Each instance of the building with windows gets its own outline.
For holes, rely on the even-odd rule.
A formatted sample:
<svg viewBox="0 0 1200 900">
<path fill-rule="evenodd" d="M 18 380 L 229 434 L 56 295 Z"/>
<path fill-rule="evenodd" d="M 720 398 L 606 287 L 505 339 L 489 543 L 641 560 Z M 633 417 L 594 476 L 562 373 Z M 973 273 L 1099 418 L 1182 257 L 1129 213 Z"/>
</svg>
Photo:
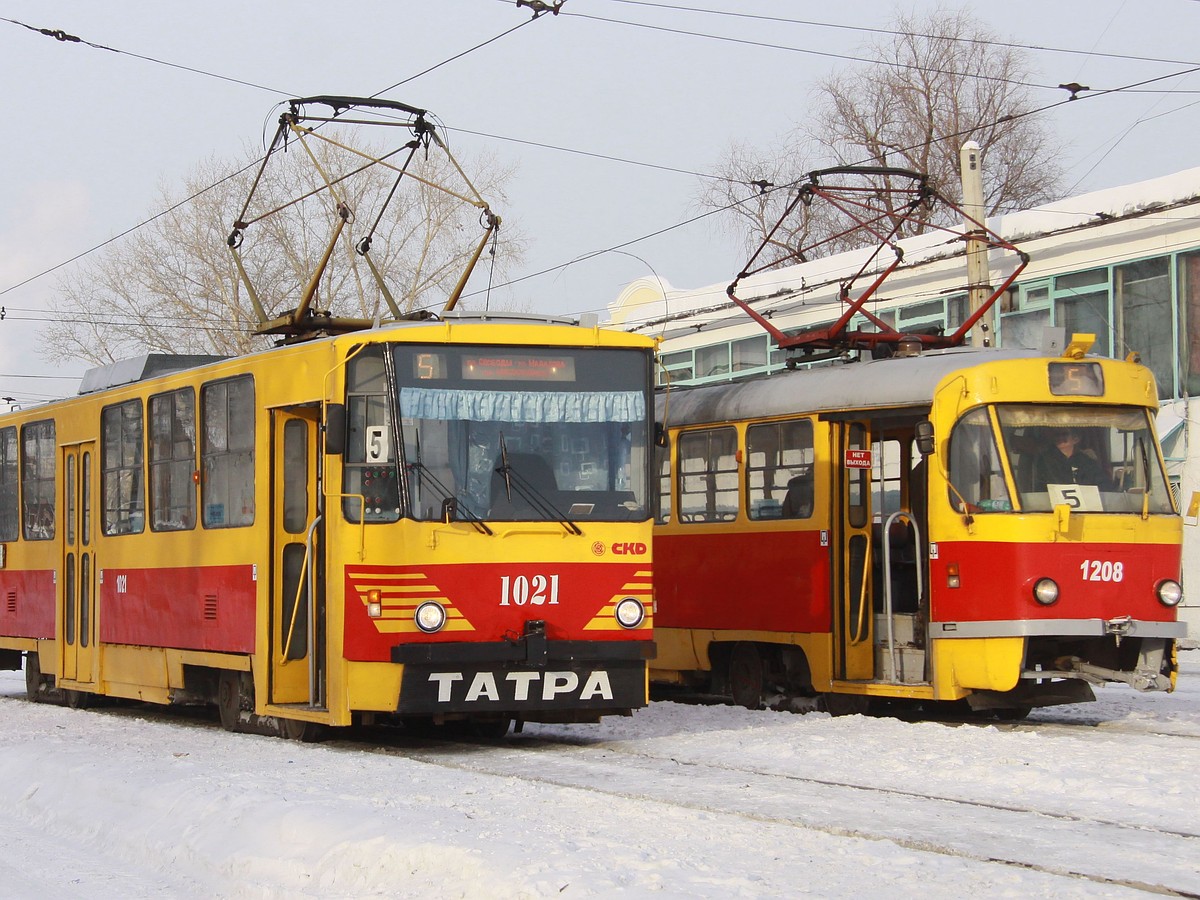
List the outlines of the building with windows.
<svg viewBox="0 0 1200 900">
<path fill-rule="evenodd" d="M 1188 525 L 1196 525 L 1200 509 L 1200 401 L 1192 399 L 1200 390 L 1200 167 L 1164 177 L 1069 198 L 1051 204 L 989 219 L 988 226 L 1030 256 L 1030 263 L 981 324 L 981 337 L 994 346 L 1057 349 L 1073 333 L 1096 334 L 1094 353 L 1120 358 L 1135 352 L 1156 377 L 1161 410 L 1157 420 L 1173 486 Z M 612 324 L 662 338 L 660 384 L 701 384 L 768 373 L 784 367 L 787 354 L 774 347 L 764 330 L 727 299 L 725 283 L 692 290 L 678 290 L 658 278 L 643 278 L 628 285 L 610 307 Z M 870 311 L 900 331 L 957 328 L 969 314 L 964 241 L 940 232 L 900 241 L 905 259 L 870 302 Z M 866 266 L 851 295 L 856 296 L 893 257 L 873 246 L 741 279 L 737 294 L 787 334 L 832 324 L 845 309 L 839 300 L 841 284 Z M 1184 565 L 1185 603 L 1193 638 L 1200 636 L 1200 527 L 1185 528 Z M 994 250 L 988 255 L 992 282 L 1000 285 L 1018 264 L 1012 254 Z M 796 356 L 792 365 L 839 365 L 850 360 Z"/>
</svg>

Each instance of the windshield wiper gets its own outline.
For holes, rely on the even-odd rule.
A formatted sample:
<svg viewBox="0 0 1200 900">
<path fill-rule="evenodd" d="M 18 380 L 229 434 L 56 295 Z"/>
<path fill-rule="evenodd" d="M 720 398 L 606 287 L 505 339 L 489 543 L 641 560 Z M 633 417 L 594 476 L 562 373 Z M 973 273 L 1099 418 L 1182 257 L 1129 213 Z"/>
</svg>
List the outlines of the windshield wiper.
<svg viewBox="0 0 1200 900">
<path fill-rule="evenodd" d="M 462 503 L 432 472 L 422 461 L 420 434 L 419 429 L 416 433 L 416 461 L 406 465 L 409 470 L 417 472 L 418 479 L 427 478 L 441 498 L 441 518 L 443 522 L 449 523 L 460 517 L 466 520 L 480 533 L 491 535 L 495 534 L 482 518 L 472 511 L 467 505 Z"/>
<path fill-rule="evenodd" d="M 1140 435 L 1137 438 L 1137 446 L 1141 456 L 1142 462 L 1144 484 L 1143 488 L 1141 516 L 1143 520 L 1147 519 L 1149 514 L 1149 505 L 1151 485 L 1151 468 L 1149 454 L 1144 436 Z"/>
<path fill-rule="evenodd" d="M 565 514 L 521 472 L 510 465 L 506 444 L 502 433 L 500 433 L 501 465 L 493 471 L 503 477 L 507 499 L 511 502 L 514 487 L 521 498 L 528 504 L 530 508 L 541 515 L 544 519 L 558 521 L 570 534 L 583 535 L 581 528 Z"/>
</svg>

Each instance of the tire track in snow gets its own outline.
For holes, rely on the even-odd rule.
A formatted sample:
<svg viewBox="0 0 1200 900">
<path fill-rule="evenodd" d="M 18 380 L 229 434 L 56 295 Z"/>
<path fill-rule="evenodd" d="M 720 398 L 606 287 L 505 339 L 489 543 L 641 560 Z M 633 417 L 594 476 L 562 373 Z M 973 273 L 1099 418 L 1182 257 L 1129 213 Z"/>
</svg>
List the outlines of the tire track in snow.
<svg viewBox="0 0 1200 900">
<path fill-rule="evenodd" d="M 434 741 L 378 749 L 432 765 L 704 812 L 818 831 L 839 837 L 890 841 L 906 849 L 1020 868 L 1056 876 L 1174 896 L 1200 898 L 1200 874 L 1191 863 L 1200 853 L 1200 835 L 1004 805 L 921 794 L 900 789 L 873 787 L 651 755 L 602 744 L 584 745 L 539 740 L 532 745 L 488 744 L 494 752 L 480 753 L 481 745 Z M 1161 876 L 1152 883 L 1139 875 L 1150 870 Z M 696 779 L 694 769 L 708 769 L 710 778 Z M 881 822 L 879 798 L 886 797 L 887 806 Z"/>
</svg>

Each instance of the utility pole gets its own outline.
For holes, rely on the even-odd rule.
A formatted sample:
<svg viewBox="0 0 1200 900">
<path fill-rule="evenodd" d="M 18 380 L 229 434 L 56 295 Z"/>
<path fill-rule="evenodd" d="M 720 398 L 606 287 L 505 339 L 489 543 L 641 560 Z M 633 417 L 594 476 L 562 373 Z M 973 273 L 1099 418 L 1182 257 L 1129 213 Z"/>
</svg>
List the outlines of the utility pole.
<svg viewBox="0 0 1200 900">
<path fill-rule="evenodd" d="M 969 315 L 977 311 L 991 294 L 987 244 L 983 239 L 983 227 L 986 223 L 986 209 L 984 205 L 980 145 L 973 140 L 965 143 L 960 150 L 960 170 L 962 189 L 968 285 Z M 992 336 L 995 332 L 995 313 L 993 308 L 980 318 L 971 332 L 971 344 L 975 347 L 993 346 Z"/>
</svg>

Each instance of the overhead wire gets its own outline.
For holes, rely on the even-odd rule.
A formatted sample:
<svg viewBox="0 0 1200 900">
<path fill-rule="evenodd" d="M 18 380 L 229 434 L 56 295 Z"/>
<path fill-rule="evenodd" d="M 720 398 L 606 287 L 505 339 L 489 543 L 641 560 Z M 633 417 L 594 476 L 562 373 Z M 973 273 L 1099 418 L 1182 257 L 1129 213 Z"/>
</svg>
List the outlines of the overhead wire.
<svg viewBox="0 0 1200 900">
<path fill-rule="evenodd" d="M 544 275 L 580 261 L 596 257 L 612 250 L 621 249 L 687 226 L 709 216 L 724 212 L 760 195 L 761 191 L 756 190 L 752 195 L 719 208 L 712 209 L 683 221 L 654 231 L 610 247 L 582 255 L 571 260 L 500 284 L 496 288 L 504 288 L 538 276 Z M 1008 121 L 1035 115 L 1078 100 L 1089 100 L 1116 93 L 1122 92 L 1125 88 L 1112 88 L 1082 95 L 1075 100 L 1063 99 L 1035 108 L 1007 116 L 997 121 Z M 1134 82 L 1132 86 L 1138 86 L 1188 74 L 1200 70 L 1200 64 L 1190 69 Z M 978 129 L 994 123 L 982 123 L 973 127 L 937 137 L 933 140 L 943 140 L 965 136 Z M 769 186 L 765 192 L 785 191 L 795 188 L 801 181 L 797 180 L 781 185 Z M 909 152 L 927 146 L 924 142 L 901 148 L 897 148 L 897 152 Z M 867 165 L 877 160 L 869 157 L 846 165 L 854 166 Z M 463 298 L 473 296 L 479 292 L 467 292 Z"/>
<path fill-rule="evenodd" d="M 686 175 L 699 178 L 726 181 L 735 180 L 726 176 L 696 171 L 678 167 L 638 160 L 542 142 L 457 127 L 447 127 L 442 130 L 465 134 L 515 144 L 534 147 L 633 166 Z"/>
<path fill-rule="evenodd" d="M 508 29 L 470 48 L 452 56 L 379 91 L 369 96 L 375 98 L 412 81 L 465 56 L 515 32 L 536 20 L 539 16 L 535 15 Z"/>
<path fill-rule="evenodd" d="M 0 21 L 7 22 L 65 43 L 77 43 L 88 47 L 134 58 L 160 65 L 240 85 L 274 93 L 287 93 L 276 88 L 194 67 L 168 61 L 86 40 L 59 29 L 51 29 L 34 26 L 11 18 L 0 17 Z"/>
<path fill-rule="evenodd" d="M 219 179 L 180 201 L 96 245 L 28 278 L 0 290 L 0 297 L 54 272 L 123 238 L 133 232 L 173 212 L 204 194 L 250 170 L 261 163 L 262 157 Z M 59 29 L 49 29 L 32 26 L 17 20 L 0 17 L 0 21 L 4 21 L 66 43 L 75 43 L 200 75 L 259 89 L 285 96 L 295 96 L 295 92 L 288 92 L 236 78 L 123 50 L 83 39 Z M 437 63 L 370 96 L 377 97 L 513 33 L 540 16 L 536 14 L 530 18 L 507 30 Z M 221 331 L 236 333 L 238 329 L 201 325 L 196 325 L 195 330 Z M 106 324 L 103 320 L 95 319 L 96 324 Z M 16 319 L 33 317 L 12 317 Z"/>
<path fill-rule="evenodd" d="M 0 290 L 0 297 L 48 274 L 58 270 L 116 241 L 190 202 L 204 193 L 237 176 L 257 163 L 252 163 L 107 240 L 39 273 Z M 598 159 L 694 176 L 731 181 L 733 178 L 522 139 L 513 138 L 459 128 L 453 130 L 493 139 L 507 141 L 562 152 L 578 154 Z M 573 260 L 513 279 L 496 287 L 506 287 L 544 275 L 579 261 L 593 258 L 609 252 L 617 252 L 623 248 L 692 224 L 695 222 L 734 207 L 744 200 L 732 203 L 723 208 L 715 209 L 623 242 L 576 257 Z M 64 38 L 58 38 L 58 32 L 37 28 L 15 20 L 0 17 L 1 20 L 63 40 L 68 40 L 163 65 L 286 95 L 286 92 L 207 71 L 85 41 L 69 35 Z M 516 31 L 538 17 L 532 17 L 476 45 L 371 95 L 373 98 L 462 57 Z M 1182 72 L 1169 73 L 1115 88 L 1096 90 L 1072 99 L 1090 99 L 1115 93 L 1133 92 L 1139 87 L 1171 78 L 1180 77 L 1200 69 L 1200 64 Z M 728 40 L 723 37 L 569 12 L 561 13 L 565 16 L 636 26 L 718 40 Z M 861 58 L 750 41 L 736 41 L 754 46 L 792 50 L 796 52 L 809 52 L 822 56 L 864 61 Z M 1047 111 L 1072 101 L 1068 98 L 1003 118 L 1012 120 Z M 689 7 L 675 7 L 667 4 L 639 2 L 639 0 L 612 0 L 632 4 L 690 11 L 722 13 L 712 10 L 695 10 Z M 878 29 L 810 22 L 804 20 L 783 20 L 816 25 L 866 31 Z M 948 135 L 939 136 L 938 141 L 973 132 L 977 128 L 991 123 L 986 123 Z M 775 17 L 752 16 L 751 14 L 725 13 L 729 15 L 774 19 Z M 1170 60 L 1129 57 L 1130 59 L 1143 59 L 1143 61 L 1174 62 Z M 1051 86 L 1031 84 L 1025 82 L 1015 82 L 1024 86 L 1047 88 Z M 1054 49 L 1054 48 L 1032 48 L 1025 45 L 1013 45 L 1024 49 Z M 903 150 L 917 149 L 924 144 L 916 144 Z M 773 190 L 789 187 L 790 185 L 775 186 Z M 969 73 L 951 73 L 970 77 Z M 464 296 L 473 296 L 480 292 L 471 292 Z M 1055 52 L 1084 52 L 1061 50 Z M 882 31 L 885 33 L 903 33 Z M 862 164 L 871 160 L 864 160 Z"/>
<path fill-rule="evenodd" d="M 1055 47 L 991 39 L 951 37 L 893 29 L 835 23 L 753 13 L 718 10 L 643 0 L 607 0 L 607 2 L 639 7 L 643 7 L 786 24 L 793 24 L 805 26 L 887 36 L 923 38 L 936 38 L 953 42 L 1041 52 L 1092 56 L 1115 60 L 1159 63 L 1177 65 L 1197 65 L 1198 60 L 1185 60 Z"/>
<path fill-rule="evenodd" d="M 690 30 L 617 19 L 583 13 L 562 12 L 563 17 L 585 19 L 686 36 L 765 49 L 770 49 L 854 62 L 874 63 L 878 60 L 851 54 L 796 47 L 723 35 L 709 34 Z M 978 73 L 939 69 L 891 60 L 889 65 L 905 69 L 947 75 L 955 77 L 1010 84 L 1016 86 L 1057 91 L 1062 89 L 1058 85 L 1043 84 Z"/>
<path fill-rule="evenodd" d="M 75 262 L 107 246 L 148 225 L 260 164 L 263 158 L 259 157 L 240 169 L 210 184 L 182 200 L 111 237 L 65 260 L 9 286 L 0 289 L 0 297 L 7 294 Z M 64 42 L 75 43 L 210 77 L 271 91 L 282 96 L 296 96 L 296 93 L 267 87 L 243 80 L 126 51 L 85 40 L 62 30 L 41 28 L 1 16 L 0 20 Z M 369 96 L 374 98 L 444 65 L 492 43 L 534 20 L 531 18 L 499 34 L 380 91 Z"/>
</svg>

